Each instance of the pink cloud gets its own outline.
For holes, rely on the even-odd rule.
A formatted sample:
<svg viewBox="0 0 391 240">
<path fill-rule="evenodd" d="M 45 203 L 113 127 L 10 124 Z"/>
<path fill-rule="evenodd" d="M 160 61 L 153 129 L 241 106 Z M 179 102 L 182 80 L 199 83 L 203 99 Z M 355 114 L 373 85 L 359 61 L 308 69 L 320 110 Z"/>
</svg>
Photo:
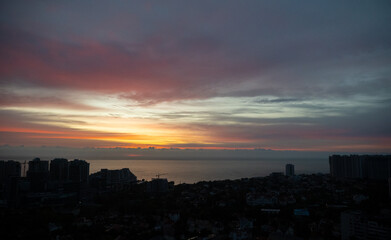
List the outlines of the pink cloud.
<svg viewBox="0 0 391 240">
<path fill-rule="evenodd" d="M 9 81 L 9 79 L 20 79 L 33 82 L 38 85 L 109 92 L 129 92 L 133 93 L 132 97 L 141 99 L 146 98 L 152 98 L 158 93 L 157 99 L 198 98 L 213 93 L 212 87 L 220 81 L 225 81 L 239 75 L 244 75 L 256 68 L 249 63 L 227 57 L 218 51 L 218 43 L 208 38 L 190 39 L 179 41 L 170 38 L 167 34 L 163 36 L 153 36 L 141 44 L 133 44 L 123 45 L 103 43 L 90 40 L 82 40 L 77 43 L 65 43 L 40 37 L 15 30 L 1 29 L 5 36 L 0 47 L 0 52 L 3 57 L 0 60 L 0 81 Z"/>
</svg>

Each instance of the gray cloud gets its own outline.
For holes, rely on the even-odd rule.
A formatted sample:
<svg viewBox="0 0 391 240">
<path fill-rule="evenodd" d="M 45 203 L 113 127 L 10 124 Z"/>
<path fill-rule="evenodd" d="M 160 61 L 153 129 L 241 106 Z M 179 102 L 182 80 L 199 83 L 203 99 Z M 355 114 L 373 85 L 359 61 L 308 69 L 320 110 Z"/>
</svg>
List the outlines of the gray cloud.
<svg viewBox="0 0 391 240">
<path fill-rule="evenodd" d="M 237 104 L 237 108 L 221 109 L 216 107 L 211 110 L 199 103 L 200 109 L 179 109 L 175 111 L 154 113 L 155 117 L 171 121 L 197 118 L 197 122 L 181 127 L 198 128 L 217 137 L 216 142 L 208 145 L 218 147 L 251 146 L 279 141 L 280 146 L 298 146 L 312 143 L 319 147 L 323 142 L 336 145 L 354 140 L 362 145 L 366 136 L 372 144 L 391 136 L 389 121 L 391 105 L 391 2 L 379 1 L 200 1 L 185 2 L 181 1 L 149 2 L 127 1 L 110 2 L 102 1 L 80 1 L 52 2 L 10 1 L 0 3 L 0 83 L 6 84 L 13 82 L 21 88 L 36 87 L 55 89 L 78 90 L 118 94 L 120 100 L 132 102 L 133 106 L 146 108 L 168 102 L 179 105 L 188 100 L 205 100 L 219 98 L 232 99 L 225 104 Z M 17 96 L 17 100 L 13 101 L 14 94 L 3 91 L 0 100 L 2 106 L 37 104 L 90 110 L 88 107 L 59 96 Z M 28 125 L 27 120 L 43 119 L 29 114 L 21 125 Z M 16 119 L 15 113 L 1 112 L 9 119 Z M 266 119 L 261 113 L 280 114 Z M 198 142 L 175 146 L 202 146 Z M 295 118 L 288 115 L 292 113 L 301 112 Z M 232 142 L 223 142 L 222 138 L 230 138 Z M 119 116 L 113 111 L 110 116 Z"/>
</svg>

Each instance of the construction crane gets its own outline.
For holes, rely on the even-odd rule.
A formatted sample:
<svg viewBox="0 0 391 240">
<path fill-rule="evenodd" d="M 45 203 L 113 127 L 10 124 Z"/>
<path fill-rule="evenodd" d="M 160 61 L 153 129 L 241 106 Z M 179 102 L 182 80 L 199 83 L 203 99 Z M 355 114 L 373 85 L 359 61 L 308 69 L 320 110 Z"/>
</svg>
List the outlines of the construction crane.
<svg viewBox="0 0 391 240">
<path fill-rule="evenodd" d="M 160 177 L 160 176 L 169 174 L 167 173 L 159 173 L 155 175 L 157 178 L 158 180 Z"/>
</svg>

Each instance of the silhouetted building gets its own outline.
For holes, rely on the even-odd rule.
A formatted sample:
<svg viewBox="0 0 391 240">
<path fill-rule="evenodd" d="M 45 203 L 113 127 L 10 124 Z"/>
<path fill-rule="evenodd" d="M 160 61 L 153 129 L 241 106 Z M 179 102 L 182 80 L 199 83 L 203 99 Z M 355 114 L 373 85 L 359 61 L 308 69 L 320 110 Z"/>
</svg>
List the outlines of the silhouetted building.
<svg viewBox="0 0 391 240">
<path fill-rule="evenodd" d="M 338 155 L 334 155 L 329 157 L 330 171 L 331 176 L 338 178 L 363 178 L 363 160 L 357 155 L 349 155 L 351 156 L 343 155 L 344 156 Z"/>
<path fill-rule="evenodd" d="M 295 175 L 294 166 L 293 164 L 286 164 L 285 173 L 286 176 L 293 176 Z"/>
<path fill-rule="evenodd" d="M 347 211 L 341 213 L 341 240 L 355 239 L 359 239 L 388 240 L 391 235 L 391 220 L 390 216 L 381 216 L 371 217 L 366 215 L 359 211 Z"/>
<path fill-rule="evenodd" d="M 65 184 L 64 185 L 64 191 L 69 193 L 73 192 L 77 193 L 77 198 L 81 201 L 83 201 L 87 199 L 89 194 L 88 186 L 89 174 L 89 163 L 83 160 L 80 160 L 76 159 L 74 160 L 69 162 L 69 181 Z"/>
<path fill-rule="evenodd" d="M 114 170 L 102 169 L 98 172 L 90 175 L 90 185 L 99 189 L 113 188 L 120 189 L 125 185 L 138 182 L 137 181 L 137 177 L 128 169 L 130 168 L 125 168 L 118 170 Z"/>
<path fill-rule="evenodd" d="M 83 160 L 80 160 L 76 159 L 74 160 L 69 162 L 69 180 L 76 183 L 88 183 L 89 171 L 89 163 Z"/>
<path fill-rule="evenodd" d="M 21 175 L 21 164 L 18 162 L 10 160 L 11 161 L 0 161 L 0 198 L 7 199 L 8 203 L 8 205 L 11 205 L 16 204 L 17 196 L 18 198 L 19 189 L 18 185 Z"/>
<path fill-rule="evenodd" d="M 389 197 L 391 200 L 391 176 L 388 180 L 389 190 Z"/>
<path fill-rule="evenodd" d="M 154 178 L 149 182 L 147 182 L 147 192 L 154 193 L 163 193 L 168 191 L 169 189 L 169 184 L 167 179 L 163 178 Z"/>
<path fill-rule="evenodd" d="M 59 158 L 55 158 L 57 159 L 53 159 L 50 163 L 50 179 L 53 181 L 63 182 L 69 179 L 69 164 L 67 159 Z"/>
<path fill-rule="evenodd" d="M 41 161 L 40 158 L 36 158 L 31 161 L 29 161 L 29 168 L 27 172 L 27 178 L 28 178 L 30 182 L 31 190 L 37 192 L 42 192 L 47 190 L 47 186 L 49 178 L 49 162 L 47 161 Z"/>
<path fill-rule="evenodd" d="M 382 180 L 387 180 L 391 175 L 391 155 L 341 155 L 333 155 L 329 157 L 330 171 L 331 176 L 338 178 L 364 178 Z"/>
<path fill-rule="evenodd" d="M 119 184 L 135 182 L 137 181 L 137 177 L 127 168 L 124 168 L 120 170 L 112 170 L 102 169 L 102 171 L 107 173 L 106 176 L 106 180 L 108 184 Z"/>
<path fill-rule="evenodd" d="M 381 180 L 386 179 L 386 180 L 391 177 L 391 156 L 364 156 L 367 177 L 370 179 L 374 179 Z"/>
<path fill-rule="evenodd" d="M 20 162 L 10 160 L 8 161 L 0 161 L 0 181 L 1 183 L 5 183 L 9 177 L 21 177 L 21 166 Z"/>
</svg>

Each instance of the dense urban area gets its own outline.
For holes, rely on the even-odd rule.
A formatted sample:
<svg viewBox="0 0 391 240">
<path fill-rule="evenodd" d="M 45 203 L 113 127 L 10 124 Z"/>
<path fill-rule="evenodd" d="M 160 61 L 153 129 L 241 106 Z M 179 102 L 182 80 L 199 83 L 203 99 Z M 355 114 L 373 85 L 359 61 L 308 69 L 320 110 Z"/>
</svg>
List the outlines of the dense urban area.
<svg viewBox="0 0 391 240">
<path fill-rule="evenodd" d="M 43 161 L 37 158 L 28 162 L 28 171 L 26 165 L 16 161 L 0 161 L 0 193 L 1 239 L 135 239 L 148 239 L 152 240 L 169 239 L 313 239 L 389 239 L 391 232 L 391 156 L 352 155 L 348 156 L 333 155 L 329 157 L 330 167 L 330 174 L 295 175 L 294 165 L 288 163 L 285 167 L 285 172 L 275 172 L 265 177 L 218 181 L 205 181 L 192 184 L 176 184 L 158 176 L 150 181 L 140 181 L 128 168 L 115 170 L 103 169 L 97 173 L 89 174 L 89 163 L 82 160 L 55 159 L 51 161 Z"/>
</svg>

